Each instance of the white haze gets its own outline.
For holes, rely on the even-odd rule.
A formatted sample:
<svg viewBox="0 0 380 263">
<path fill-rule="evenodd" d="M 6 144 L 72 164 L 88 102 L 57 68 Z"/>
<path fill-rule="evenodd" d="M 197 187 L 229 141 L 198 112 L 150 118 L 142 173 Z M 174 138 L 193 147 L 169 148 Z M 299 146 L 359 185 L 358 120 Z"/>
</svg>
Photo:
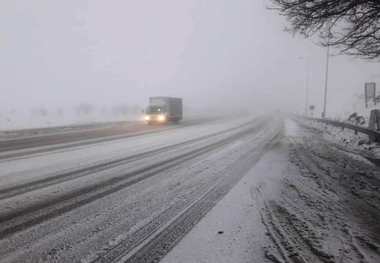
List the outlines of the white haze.
<svg viewBox="0 0 380 263">
<path fill-rule="evenodd" d="M 187 108 L 200 109 L 216 108 L 227 110 L 239 110 L 264 111 L 278 109 L 289 111 L 302 112 L 304 107 L 304 88 L 307 59 L 310 65 L 310 103 L 316 104 L 317 112 L 321 110 L 325 62 L 325 50 L 308 40 L 293 36 L 283 31 L 287 21 L 276 12 L 267 9 L 271 1 L 243 0 L 182 0 L 140 1 L 122 0 L 67 0 L 63 1 L 41 0 L 3 0 L 0 4 L 0 106 L 0 110 L 25 109 L 41 106 L 50 108 L 69 107 L 85 102 L 97 105 L 113 105 L 121 103 L 144 106 L 149 96 L 166 95 L 184 97 Z M 364 82 L 368 80 L 379 80 L 379 65 L 341 56 L 331 58 L 328 113 L 332 115 L 340 111 L 351 99 L 353 94 L 362 92 Z"/>
</svg>

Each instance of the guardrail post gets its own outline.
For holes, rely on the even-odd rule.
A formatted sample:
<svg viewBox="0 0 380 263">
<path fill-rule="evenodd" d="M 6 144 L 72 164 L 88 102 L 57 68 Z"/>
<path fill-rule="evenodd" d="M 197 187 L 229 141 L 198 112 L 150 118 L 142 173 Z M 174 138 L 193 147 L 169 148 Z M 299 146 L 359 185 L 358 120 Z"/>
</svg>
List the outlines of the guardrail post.
<svg viewBox="0 0 380 263">
<path fill-rule="evenodd" d="M 368 128 L 372 130 L 377 131 L 380 129 L 380 110 L 378 109 L 373 109 L 375 110 L 371 110 L 370 115 L 368 126 Z M 380 138 L 376 138 L 378 137 L 374 135 L 371 135 L 369 136 L 370 142 L 376 141 L 379 142 L 380 140 Z"/>
</svg>

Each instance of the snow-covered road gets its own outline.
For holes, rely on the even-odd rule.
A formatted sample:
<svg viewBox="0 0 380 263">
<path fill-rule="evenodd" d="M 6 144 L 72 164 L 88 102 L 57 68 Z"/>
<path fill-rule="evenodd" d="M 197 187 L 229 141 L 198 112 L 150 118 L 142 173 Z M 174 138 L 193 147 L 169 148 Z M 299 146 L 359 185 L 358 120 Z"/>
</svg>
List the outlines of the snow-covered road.
<svg viewBox="0 0 380 263">
<path fill-rule="evenodd" d="M 150 260 L 161 257 L 229 191 L 277 137 L 282 127 L 280 119 L 265 116 L 253 119 L 246 118 L 220 121 L 157 133 L 65 149 L 14 159 L 3 160 L 0 164 L 1 173 L 0 178 L 0 262 L 112 262 L 120 260 L 132 262 Z"/>
<path fill-rule="evenodd" d="M 52 151 L 0 161 L 0 262 L 155 262 L 159 260 L 166 262 L 357 262 L 380 263 L 379 231 L 380 207 L 380 169 L 364 158 L 352 152 L 347 151 L 325 139 L 322 134 L 292 121 L 272 116 L 222 120 L 149 134 Z"/>
<path fill-rule="evenodd" d="M 170 124 L 166 125 L 147 125 L 142 121 L 128 122 L 102 123 L 90 125 L 57 127 L 53 128 L 47 128 L 24 130 L 9 131 L 0 133 L 0 159 L 10 159 L 18 157 L 21 158 L 26 155 L 37 154 L 41 154 L 55 150 L 60 150 L 72 147 L 77 147 L 131 137 L 146 135 L 150 133 L 157 133 L 173 129 L 179 129 L 217 121 L 222 118 L 203 117 L 205 118 L 189 118 L 177 125 Z"/>
</svg>

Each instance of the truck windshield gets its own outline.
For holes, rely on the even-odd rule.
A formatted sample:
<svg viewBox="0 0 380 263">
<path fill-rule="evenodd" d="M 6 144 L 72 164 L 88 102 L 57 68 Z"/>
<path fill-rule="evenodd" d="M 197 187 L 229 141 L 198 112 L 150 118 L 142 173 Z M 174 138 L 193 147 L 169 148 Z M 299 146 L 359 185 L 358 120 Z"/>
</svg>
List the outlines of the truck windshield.
<svg viewBox="0 0 380 263">
<path fill-rule="evenodd" d="M 165 107 L 161 106 L 150 106 L 148 107 L 146 112 L 149 114 L 156 113 L 160 113 L 165 112 Z"/>
</svg>

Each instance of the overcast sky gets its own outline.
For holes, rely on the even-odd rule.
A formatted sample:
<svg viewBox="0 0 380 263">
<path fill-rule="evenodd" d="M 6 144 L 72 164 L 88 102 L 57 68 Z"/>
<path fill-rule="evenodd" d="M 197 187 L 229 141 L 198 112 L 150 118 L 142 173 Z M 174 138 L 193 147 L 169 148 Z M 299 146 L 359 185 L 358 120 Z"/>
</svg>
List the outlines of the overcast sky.
<svg viewBox="0 0 380 263">
<path fill-rule="evenodd" d="M 320 111 L 324 81 L 325 50 L 311 42 L 284 32 L 286 21 L 275 12 L 267 9 L 271 2 L 262 0 L 162 0 L 158 1 L 138 0 L 67 0 L 63 1 L 45 0 L 1 0 L 0 5 L 0 103 L 2 108 L 25 108 L 43 105 L 50 107 L 88 102 L 101 105 L 125 103 L 144 105 L 149 96 L 164 95 L 184 97 L 187 106 L 203 108 L 207 105 L 268 110 L 277 108 L 293 111 L 302 111 L 304 106 L 304 86 L 308 63 L 310 68 L 310 100 Z M 370 63 L 342 56 L 331 58 L 329 105 L 329 112 L 339 111 L 350 100 L 353 94 L 362 92 L 365 80 L 380 80 L 380 67 L 378 63 Z"/>
</svg>

